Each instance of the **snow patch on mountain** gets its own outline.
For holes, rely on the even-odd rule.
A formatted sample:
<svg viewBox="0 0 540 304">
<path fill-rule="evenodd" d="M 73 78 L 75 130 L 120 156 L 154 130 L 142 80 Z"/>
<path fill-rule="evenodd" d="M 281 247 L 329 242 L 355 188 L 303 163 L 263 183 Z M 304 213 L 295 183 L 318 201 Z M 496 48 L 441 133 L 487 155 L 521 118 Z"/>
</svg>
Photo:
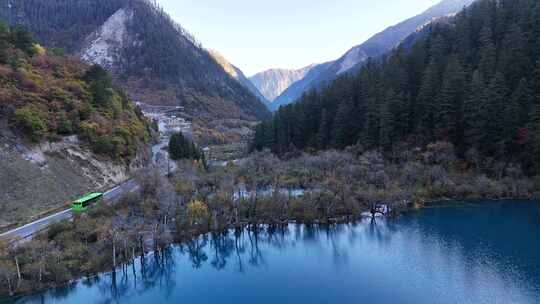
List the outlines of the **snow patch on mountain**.
<svg viewBox="0 0 540 304">
<path fill-rule="evenodd" d="M 126 22 L 133 16 L 133 12 L 121 9 L 115 13 L 95 32 L 90 35 L 87 39 L 87 43 L 81 54 L 81 58 L 86 61 L 101 65 L 106 68 L 112 68 L 115 62 L 118 52 L 123 46 L 126 40 L 127 30 Z"/>
</svg>

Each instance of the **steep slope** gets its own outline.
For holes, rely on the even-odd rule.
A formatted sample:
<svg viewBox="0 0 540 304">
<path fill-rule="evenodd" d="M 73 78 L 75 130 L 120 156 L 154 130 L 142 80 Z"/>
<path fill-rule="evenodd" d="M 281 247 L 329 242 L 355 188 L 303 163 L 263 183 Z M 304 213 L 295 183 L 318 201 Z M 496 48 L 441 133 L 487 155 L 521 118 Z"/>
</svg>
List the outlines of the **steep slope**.
<svg viewBox="0 0 540 304">
<path fill-rule="evenodd" d="M 104 190 L 126 180 L 130 169 L 141 166 L 148 157 L 147 144 L 150 138 L 149 125 L 141 113 L 123 92 L 113 88 L 110 75 L 98 66 L 90 66 L 77 59 L 55 55 L 32 41 L 31 36 L 24 30 L 6 27 L 0 24 L 0 190 L 0 227 L 22 221 L 33 215 L 63 206 L 65 202 L 90 190 Z"/>
<path fill-rule="evenodd" d="M 444 162 L 458 164 L 461 169 L 477 175 L 483 167 L 487 175 L 496 179 L 514 181 L 516 176 L 525 173 L 536 177 L 540 172 L 540 43 L 540 3 L 534 0 L 514 1 L 479 0 L 461 13 L 440 22 L 432 23 L 421 32 L 416 33 L 388 55 L 363 66 L 357 75 L 338 79 L 325 89 L 302 97 L 299 102 L 281 108 L 272 120 L 259 125 L 253 145 L 255 149 L 269 148 L 278 153 L 286 153 L 292 149 L 342 149 L 355 145 L 360 151 L 375 150 L 393 157 L 408 149 L 429 151 L 430 162 L 444 153 L 451 152 Z M 458 196 L 467 192 L 460 188 Z M 453 155 L 461 158 L 457 163 Z"/>
<path fill-rule="evenodd" d="M 305 92 L 313 89 L 317 89 L 332 81 L 342 74 L 350 71 L 370 58 L 378 57 L 390 51 L 409 35 L 433 20 L 443 16 L 454 14 L 475 1 L 476 0 L 443 0 L 443 1 L 419 15 L 406 20 L 375 35 L 362 44 L 352 48 L 336 61 L 319 68 L 321 70 L 315 78 L 309 79 L 302 79 L 300 84 L 289 89 L 276 99 L 276 105 L 273 109 L 279 108 L 279 106 L 287 104 L 296 100 Z M 301 86 L 302 90 L 297 89 Z"/>
<path fill-rule="evenodd" d="M 232 77 L 235 79 L 246 88 L 261 101 L 266 105 L 268 105 L 268 101 L 254 85 L 245 75 L 240 69 L 232 64 L 221 54 L 215 50 L 208 50 L 217 63 L 221 65 L 224 70 Z"/>
<path fill-rule="evenodd" d="M 277 111 L 281 106 L 286 105 L 293 102 L 301 96 L 310 89 L 310 84 L 314 81 L 326 70 L 334 63 L 333 61 L 320 64 L 316 65 L 301 79 L 293 83 L 271 103 L 269 107 L 270 111 Z"/>
<path fill-rule="evenodd" d="M 247 89 L 226 73 L 207 51 L 203 49 L 187 31 L 172 21 L 166 13 L 150 1 L 142 0 L 105 0 L 85 1 L 45 0 L 0 0 L 0 6 L 7 8 L 0 13 L 1 18 L 13 24 L 20 24 L 29 28 L 40 42 L 48 46 L 60 47 L 89 61 L 103 65 L 113 73 L 117 82 L 123 86 L 131 96 L 138 101 L 151 104 L 177 105 L 184 106 L 189 115 L 210 120 L 214 118 L 232 118 L 254 120 L 266 117 L 268 112 L 265 106 Z"/>
<path fill-rule="evenodd" d="M 293 83 L 305 77 L 305 75 L 316 65 L 311 65 L 297 70 L 283 69 L 272 69 L 261 72 L 249 78 L 251 81 L 258 89 L 271 103 Z"/>
</svg>

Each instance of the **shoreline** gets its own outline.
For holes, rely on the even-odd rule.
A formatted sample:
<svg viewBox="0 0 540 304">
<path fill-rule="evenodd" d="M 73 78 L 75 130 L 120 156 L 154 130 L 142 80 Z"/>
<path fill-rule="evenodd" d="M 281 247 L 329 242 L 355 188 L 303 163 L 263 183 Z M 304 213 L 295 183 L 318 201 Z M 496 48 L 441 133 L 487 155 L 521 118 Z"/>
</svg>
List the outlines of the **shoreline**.
<svg viewBox="0 0 540 304">
<path fill-rule="evenodd" d="M 118 265 L 116 269 L 107 271 L 104 270 L 98 271 L 87 276 L 83 275 L 61 284 L 52 284 L 42 288 L 22 292 L 11 295 L 1 295 L 0 301 L 16 300 L 37 295 L 53 289 L 61 288 L 80 283 L 82 281 L 104 276 L 117 274 L 124 267 L 134 267 L 134 263 L 139 262 L 143 259 L 147 259 L 166 250 L 171 246 L 176 246 L 207 234 L 222 233 L 241 230 L 252 231 L 257 231 L 260 229 L 278 229 L 283 228 L 289 225 L 321 226 L 332 225 L 340 225 L 370 219 L 370 217 L 360 214 L 337 217 L 333 217 L 323 220 L 319 219 L 312 222 L 306 222 L 295 219 L 280 221 L 263 221 L 256 223 L 244 223 L 240 225 L 231 224 L 226 227 L 218 229 L 207 229 L 195 230 L 185 233 L 176 235 L 173 241 L 168 243 L 159 250 L 149 250 L 143 255 L 139 254 L 132 259 L 132 262 Z M 534 203 L 540 203 L 540 199 L 536 198 L 529 199 L 517 198 L 508 198 L 486 199 L 481 198 L 473 199 L 447 199 L 431 200 L 425 202 L 421 205 L 408 204 L 406 208 L 400 209 L 397 211 L 392 210 L 389 215 L 375 217 L 374 219 L 384 219 L 391 220 L 413 211 L 419 211 L 426 208 L 441 207 L 452 207 L 451 202 L 464 203 L 464 201 L 470 201 L 474 203 L 482 203 L 486 204 L 506 201 L 511 202 Z M 363 213 L 369 211 L 367 208 Z"/>
</svg>

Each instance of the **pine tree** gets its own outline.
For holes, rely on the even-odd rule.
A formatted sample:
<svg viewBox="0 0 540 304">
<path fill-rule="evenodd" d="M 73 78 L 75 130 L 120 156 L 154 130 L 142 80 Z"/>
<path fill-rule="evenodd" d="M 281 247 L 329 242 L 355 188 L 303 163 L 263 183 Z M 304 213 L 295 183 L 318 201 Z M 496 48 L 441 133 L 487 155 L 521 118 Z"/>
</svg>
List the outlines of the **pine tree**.
<svg viewBox="0 0 540 304">
<path fill-rule="evenodd" d="M 379 128 L 380 124 L 379 121 L 380 117 L 379 108 L 377 101 L 375 97 L 369 97 L 366 102 L 366 107 L 365 120 L 363 129 L 363 133 L 362 144 L 368 148 L 372 148 L 377 146 L 379 142 L 379 135 L 380 133 Z"/>
<path fill-rule="evenodd" d="M 503 142 L 504 119 L 503 115 L 504 111 L 504 105 L 506 98 L 506 92 L 507 90 L 503 73 L 497 72 L 487 88 L 486 97 L 484 108 L 484 120 L 486 123 L 484 126 L 482 144 L 490 153 L 500 152 L 501 145 Z"/>
<path fill-rule="evenodd" d="M 506 103 L 504 113 L 504 139 L 508 146 L 512 146 L 517 137 L 520 128 L 525 127 L 528 117 L 531 102 L 530 99 L 532 96 L 529 86 L 526 80 L 523 78 L 517 88 L 512 95 L 508 103 Z"/>
<path fill-rule="evenodd" d="M 529 114 L 529 118 L 527 138 L 527 146 L 528 150 L 531 160 L 531 164 L 534 168 L 531 171 L 537 173 L 540 168 L 540 98 L 537 97 L 530 113 Z"/>
<path fill-rule="evenodd" d="M 492 77 L 495 71 L 496 67 L 496 49 L 495 45 L 493 41 L 493 34 L 491 28 L 485 26 L 480 35 L 480 59 L 478 67 L 479 70 L 483 79 L 488 80 Z"/>
<path fill-rule="evenodd" d="M 33 37 L 32 37 L 31 33 L 21 26 L 17 26 L 12 28 L 10 32 L 10 42 L 17 48 L 23 51 L 29 56 L 33 56 L 35 54 L 34 41 Z"/>
<path fill-rule="evenodd" d="M 437 109 L 435 114 L 436 138 L 441 139 L 450 140 L 454 142 L 460 132 L 458 129 L 460 120 L 459 117 L 461 108 L 462 100 L 464 94 L 465 78 L 462 66 L 456 58 L 451 58 L 443 77 L 444 81 L 440 95 L 438 96 Z"/>
<path fill-rule="evenodd" d="M 534 60 L 540 60 L 540 2 L 537 2 L 537 3 L 532 12 L 532 16 L 531 25 L 532 28 L 530 37 L 532 45 L 533 46 L 529 47 L 532 51 L 532 53 Z"/>
<path fill-rule="evenodd" d="M 515 88 L 519 82 L 521 78 L 526 77 L 530 68 L 530 63 L 526 48 L 526 40 L 520 28 L 517 24 L 512 24 L 504 38 L 500 57 L 500 70 L 505 72 L 506 78 L 506 83 L 509 88 Z"/>
<path fill-rule="evenodd" d="M 332 122 L 330 116 L 325 108 L 322 111 L 320 124 L 318 133 L 317 134 L 317 147 L 320 149 L 326 149 L 328 146 L 330 142 L 330 137 L 332 126 Z"/>
<path fill-rule="evenodd" d="M 393 117 L 393 123 L 394 133 L 397 140 L 404 140 L 409 132 L 409 98 L 405 97 L 403 93 L 397 93 L 394 97 L 390 102 L 390 107 Z"/>
<path fill-rule="evenodd" d="M 396 97 L 394 91 L 389 91 L 385 100 L 381 105 L 380 113 L 380 117 L 379 124 L 380 122 L 379 131 L 380 144 L 384 149 L 388 150 L 391 148 L 393 143 L 395 139 L 394 128 L 394 118 L 392 114 L 391 107 L 391 103 Z"/>
<path fill-rule="evenodd" d="M 464 133 L 464 142 L 465 146 L 478 148 L 483 136 L 483 131 L 487 122 L 484 113 L 484 107 L 486 103 L 486 99 L 485 95 L 486 91 L 485 83 L 481 73 L 479 71 L 475 71 L 472 80 L 467 89 L 468 96 L 465 100 L 463 108 L 463 124 L 465 132 Z"/>
<path fill-rule="evenodd" d="M 346 99 L 340 103 L 338 109 L 334 123 L 334 146 L 341 149 L 346 147 L 355 143 L 355 134 L 351 124 L 353 120 L 352 119 L 351 114 L 354 113 L 354 106 L 351 99 Z"/>
<path fill-rule="evenodd" d="M 416 110 L 418 114 L 416 116 L 419 120 L 417 129 L 422 135 L 422 137 L 425 143 L 431 142 L 434 138 L 434 134 L 433 131 L 435 127 L 436 100 L 440 85 L 440 81 L 437 66 L 434 60 L 431 61 L 422 78 L 422 83 L 420 88 Z"/>
<path fill-rule="evenodd" d="M 532 90 L 531 94 L 535 97 L 540 96 L 540 58 L 539 58 L 536 63 L 535 68 L 532 74 L 532 78 L 531 84 Z"/>
<path fill-rule="evenodd" d="M 8 42 L 9 34 L 9 29 L 7 25 L 1 22 L 0 23 L 0 64 L 6 64 L 8 59 L 8 57 L 7 50 L 9 46 Z"/>
</svg>

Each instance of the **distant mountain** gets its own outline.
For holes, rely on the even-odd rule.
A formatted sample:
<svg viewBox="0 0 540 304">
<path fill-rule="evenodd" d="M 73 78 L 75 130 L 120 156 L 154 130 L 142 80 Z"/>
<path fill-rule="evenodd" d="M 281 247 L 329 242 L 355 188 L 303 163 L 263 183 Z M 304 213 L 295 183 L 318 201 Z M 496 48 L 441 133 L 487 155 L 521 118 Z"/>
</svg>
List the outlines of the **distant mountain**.
<svg viewBox="0 0 540 304">
<path fill-rule="evenodd" d="M 239 68 L 230 63 L 222 54 L 215 50 L 208 50 L 208 51 L 216 61 L 217 63 L 221 65 L 228 74 L 239 82 L 261 101 L 262 101 L 266 106 L 269 102 Z"/>
<path fill-rule="evenodd" d="M 317 67 L 318 71 L 316 77 L 312 77 L 299 80 L 299 83 L 292 85 L 277 98 L 274 103 L 272 109 L 277 109 L 281 106 L 292 102 L 298 99 L 303 93 L 313 89 L 317 89 L 322 87 L 329 82 L 335 79 L 340 75 L 347 72 L 351 72 L 369 58 L 373 58 L 381 56 L 391 50 L 411 34 L 436 19 L 445 16 L 455 14 L 476 0 L 444 0 L 421 14 L 406 20 L 375 35 L 362 44 L 354 47 L 349 50 L 340 58 L 334 62 L 326 63 L 322 66 Z"/>
<path fill-rule="evenodd" d="M 266 98 L 272 104 L 275 99 L 293 83 L 305 77 L 305 75 L 316 65 L 311 65 L 297 70 L 291 69 L 271 69 L 257 74 L 249 78 L 251 81 Z"/>
<path fill-rule="evenodd" d="M 293 102 L 300 97 L 303 93 L 308 91 L 310 84 L 314 81 L 327 69 L 334 63 L 334 61 L 316 65 L 301 79 L 293 83 L 280 95 L 270 104 L 269 108 L 272 112 L 278 110 L 280 106 L 289 104 Z"/>
<path fill-rule="evenodd" d="M 226 72 L 212 57 L 189 33 L 176 23 L 159 7 L 149 0 L 104 0 L 82 1 L 50 0 L 0 0 L 0 18 L 14 25 L 23 25 L 33 33 L 39 42 L 47 46 L 64 48 L 68 53 L 78 55 L 87 61 L 100 64 L 112 72 L 117 83 L 124 87 L 130 96 L 137 101 L 152 104 L 179 105 L 184 106 L 189 115 L 202 118 L 232 118 L 255 120 L 267 117 L 269 113 L 264 104 L 246 88 Z"/>
</svg>

